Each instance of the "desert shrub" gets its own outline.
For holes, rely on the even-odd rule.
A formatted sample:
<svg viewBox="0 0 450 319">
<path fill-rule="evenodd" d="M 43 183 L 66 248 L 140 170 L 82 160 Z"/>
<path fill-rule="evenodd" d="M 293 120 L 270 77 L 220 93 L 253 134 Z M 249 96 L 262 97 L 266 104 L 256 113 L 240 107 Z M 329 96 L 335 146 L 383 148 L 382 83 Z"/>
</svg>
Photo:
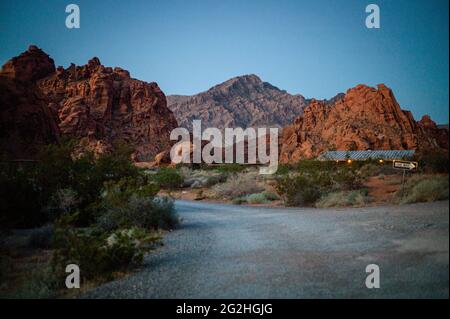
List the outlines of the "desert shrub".
<svg viewBox="0 0 450 319">
<path fill-rule="evenodd" d="M 324 194 L 337 191 L 354 190 L 361 187 L 362 177 L 358 169 L 362 164 L 354 165 L 341 164 L 331 161 L 303 160 L 292 166 L 292 173 L 278 174 L 276 190 L 278 194 L 282 197 L 286 205 L 290 206 L 307 205 L 312 205 Z"/>
<path fill-rule="evenodd" d="M 38 228 L 32 230 L 28 238 L 27 245 L 32 248 L 36 248 L 47 249 L 51 247 L 53 242 L 54 230 L 54 229 L 52 225 L 45 225 L 45 226 Z"/>
<path fill-rule="evenodd" d="M 349 168 L 342 168 L 332 172 L 331 175 L 332 179 L 335 184 L 335 188 L 337 189 L 344 190 L 353 190 L 359 188 L 361 184 L 361 180 L 356 171 L 356 170 Z"/>
<path fill-rule="evenodd" d="M 236 174 L 241 172 L 245 170 L 246 169 L 246 165 L 244 165 L 237 163 L 231 163 L 227 164 L 223 164 L 215 166 L 211 166 L 213 169 L 221 173 L 232 174 Z"/>
<path fill-rule="evenodd" d="M 378 175 L 380 172 L 380 165 L 378 165 L 373 163 L 369 163 L 365 165 L 363 165 L 360 169 L 359 167 L 358 173 L 362 178 L 366 178 Z"/>
<path fill-rule="evenodd" d="M 105 213 L 98 218 L 98 225 L 103 229 L 108 231 L 123 228 L 137 227 L 150 230 L 163 229 L 173 229 L 178 225 L 179 220 L 174 207 L 173 201 L 166 197 L 160 198 L 141 197 L 134 195 L 130 197 L 125 205 L 110 205 L 107 209 Z"/>
<path fill-rule="evenodd" d="M 243 196 L 235 198 L 232 200 L 232 204 L 236 205 L 240 205 L 248 203 L 247 202 L 247 200 L 246 196 Z"/>
<path fill-rule="evenodd" d="M 175 168 L 160 168 L 157 173 L 153 176 L 154 180 L 161 188 L 168 189 L 179 188 L 182 184 L 184 179 L 183 178 L 179 171 Z"/>
<path fill-rule="evenodd" d="M 292 171 L 292 167 L 290 165 L 284 164 L 280 164 L 278 167 L 276 174 L 279 175 L 284 175 L 290 173 Z"/>
<path fill-rule="evenodd" d="M 138 265 L 142 262 L 144 252 L 151 248 L 152 244 L 159 241 L 159 237 L 137 228 L 123 229 L 110 233 L 99 230 L 85 229 L 79 229 L 75 228 L 71 225 L 75 217 L 71 215 L 65 215 L 58 220 L 55 232 L 55 250 L 52 259 L 52 268 L 57 275 L 63 276 L 66 265 L 71 264 L 75 264 L 80 267 L 82 279 L 110 279 L 114 271 L 125 270 Z"/>
<path fill-rule="evenodd" d="M 258 193 L 256 194 L 251 194 L 246 197 L 247 202 L 250 204 L 264 204 L 269 202 L 266 197 L 263 193 Z"/>
<path fill-rule="evenodd" d="M 179 218 L 176 212 L 173 200 L 168 197 L 157 197 L 153 199 L 154 219 L 153 228 L 159 228 L 163 229 L 168 230 L 172 229 L 178 226 L 179 222 Z"/>
<path fill-rule="evenodd" d="M 79 203 L 78 196 L 73 189 L 68 188 L 66 189 L 60 189 L 55 192 L 49 199 L 49 203 L 46 208 L 47 213 L 50 221 L 54 220 L 56 218 L 62 214 L 67 214 L 75 211 Z"/>
<path fill-rule="evenodd" d="M 367 204 L 370 200 L 367 190 L 363 189 L 363 190 L 344 191 L 338 192 L 334 192 L 326 194 L 320 198 L 320 200 L 316 203 L 316 207 L 326 208 L 329 207 L 335 207 L 358 206 L 363 206 Z"/>
<path fill-rule="evenodd" d="M 302 174 L 293 174 L 280 177 L 277 181 L 277 185 L 276 187 L 277 191 L 282 197 L 284 201 L 287 206 L 297 206 L 314 204 L 321 196 L 320 187 L 315 181 L 315 180 L 306 175 Z"/>
<path fill-rule="evenodd" d="M 277 194 L 270 192 L 263 192 L 264 195 L 267 200 L 272 201 L 279 200 L 280 198 Z"/>
<path fill-rule="evenodd" d="M 225 183 L 214 185 L 213 190 L 217 196 L 224 198 L 231 199 L 236 198 L 242 196 L 260 192 L 265 189 L 257 184 L 256 177 L 252 175 L 243 173 L 239 173 L 231 176 L 227 179 Z"/>
<path fill-rule="evenodd" d="M 429 173 L 448 173 L 449 171 L 449 157 L 448 153 L 438 152 L 430 152 L 425 154 L 424 154 L 420 160 L 420 164 L 419 167 L 423 167 L 423 170 Z"/>
<path fill-rule="evenodd" d="M 1 222 L 12 227 L 37 227 L 49 221 L 48 208 L 52 208 L 56 196 L 63 195 L 65 190 L 71 189 L 76 195 L 78 201 L 74 205 L 80 212 L 79 223 L 86 225 L 93 220 L 92 205 L 99 199 L 105 182 L 119 180 L 125 177 L 137 177 L 140 173 L 130 160 L 130 148 L 117 144 L 113 152 L 101 155 L 96 159 L 92 153 L 88 152 L 80 156 L 75 156 L 76 143 L 72 141 L 64 141 L 59 145 L 47 145 L 39 152 L 36 163 L 2 163 L 0 167 L 0 204 Z M 52 212 L 60 215 L 65 209 L 56 209 Z"/>
<path fill-rule="evenodd" d="M 449 198 L 449 183 L 448 176 L 422 176 L 418 175 L 408 180 L 405 185 L 403 189 L 401 188 L 394 194 L 400 203 L 430 202 L 435 201 L 441 200 L 445 200 Z"/>
<path fill-rule="evenodd" d="M 204 186 L 207 187 L 211 187 L 217 184 L 226 182 L 227 178 L 227 175 L 225 174 L 220 174 L 218 175 L 210 176 L 208 177 Z"/>
<path fill-rule="evenodd" d="M 22 285 L 14 292 L 12 297 L 22 299 L 44 299 L 53 298 L 57 296 L 57 292 L 61 285 L 60 281 L 53 271 L 51 267 L 48 265 L 37 264 L 35 268 L 29 275 Z"/>
<path fill-rule="evenodd" d="M 104 188 L 102 195 L 102 207 L 107 209 L 110 207 L 127 205 L 129 200 L 132 196 L 152 198 L 158 193 L 159 189 L 158 185 L 152 182 L 147 177 L 143 176 L 139 178 L 123 178 L 118 181 L 110 181 L 105 183 Z"/>
</svg>

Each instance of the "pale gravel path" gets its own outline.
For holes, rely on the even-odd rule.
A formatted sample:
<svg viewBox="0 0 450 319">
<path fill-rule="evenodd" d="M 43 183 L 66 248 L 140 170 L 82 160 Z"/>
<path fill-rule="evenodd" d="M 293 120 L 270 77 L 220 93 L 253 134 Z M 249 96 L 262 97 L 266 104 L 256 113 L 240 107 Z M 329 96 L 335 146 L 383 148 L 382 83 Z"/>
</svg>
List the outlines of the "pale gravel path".
<svg viewBox="0 0 450 319">
<path fill-rule="evenodd" d="M 124 279 L 106 284 L 91 291 L 84 296 L 90 298 L 354 298 L 448 298 L 449 278 L 449 201 L 422 204 L 345 209 L 322 209 L 302 208 L 294 209 L 249 207 L 182 201 L 176 201 L 177 208 L 183 220 L 181 228 L 166 235 L 163 247 L 148 255 L 141 270 Z M 371 263 L 379 264 L 381 271 L 381 288 L 368 290 L 364 284 L 366 276 L 365 267 Z"/>
</svg>

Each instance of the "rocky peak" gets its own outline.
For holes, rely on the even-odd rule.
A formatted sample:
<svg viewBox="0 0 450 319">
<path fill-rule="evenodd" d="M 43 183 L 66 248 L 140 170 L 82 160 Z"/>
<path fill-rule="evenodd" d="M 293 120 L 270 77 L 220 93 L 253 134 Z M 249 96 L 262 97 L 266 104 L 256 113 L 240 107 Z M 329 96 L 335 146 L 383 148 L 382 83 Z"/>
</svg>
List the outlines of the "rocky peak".
<svg viewBox="0 0 450 319">
<path fill-rule="evenodd" d="M 305 158 L 315 157 L 328 150 L 364 150 L 373 149 L 380 150 L 403 149 L 413 149 L 421 151 L 432 149 L 448 149 L 448 133 L 431 129 L 435 124 L 428 117 L 417 123 L 410 112 L 401 109 L 393 94 L 392 90 L 382 83 L 375 88 L 364 85 L 359 85 L 348 90 L 344 97 L 329 105 L 325 102 L 312 99 L 302 115 L 296 118 L 293 124 L 283 129 L 282 146 L 280 158 L 282 162 L 290 162 Z"/>
<path fill-rule="evenodd" d="M 438 127 L 434 121 L 433 121 L 429 115 L 424 115 L 418 123 L 418 124 L 424 128 L 437 129 Z"/>
<path fill-rule="evenodd" d="M 34 45 L 30 45 L 27 51 L 24 52 L 17 57 L 13 58 L 4 64 L 0 72 L 0 75 L 24 82 L 31 81 L 35 81 L 45 77 L 55 72 L 55 68 L 54 61 L 43 51 Z"/>
<path fill-rule="evenodd" d="M 239 126 L 244 128 L 252 126 L 274 126 L 281 127 L 291 122 L 297 115 L 301 114 L 307 103 L 302 95 L 293 95 L 281 90 L 267 82 L 263 82 L 258 76 L 251 74 L 232 78 L 211 88 L 205 92 L 190 96 L 168 96 L 168 103 L 181 125 L 190 129 L 193 120 L 200 119 L 205 126 L 222 128 Z"/>
<path fill-rule="evenodd" d="M 83 145 L 97 153 L 108 152 L 114 145 L 115 141 L 122 141 L 135 148 L 134 160 L 148 160 L 171 144 L 169 136 L 172 129 L 178 126 L 172 112 L 167 108 L 166 97 L 156 83 L 149 83 L 131 78 L 129 72 L 120 68 L 104 67 L 96 56 L 80 67 L 72 63 L 68 68 L 59 67 L 55 69 L 54 61 L 44 52 L 35 46 L 31 46 L 27 51 L 7 62 L 0 73 L 0 147 L 12 158 L 28 158 L 33 156 L 41 145 L 58 142 L 60 134 L 78 140 Z"/>
</svg>

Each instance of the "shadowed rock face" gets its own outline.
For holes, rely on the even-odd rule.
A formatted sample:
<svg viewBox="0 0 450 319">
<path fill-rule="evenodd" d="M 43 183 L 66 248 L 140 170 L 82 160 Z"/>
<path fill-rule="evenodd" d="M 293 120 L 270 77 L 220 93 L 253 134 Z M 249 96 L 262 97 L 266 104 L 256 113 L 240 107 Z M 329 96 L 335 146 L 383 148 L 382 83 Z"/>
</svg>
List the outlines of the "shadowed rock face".
<svg viewBox="0 0 450 319">
<path fill-rule="evenodd" d="M 308 107 L 304 110 L 304 114 L 296 118 L 293 124 L 284 128 L 283 133 L 280 160 L 284 162 L 290 162 L 305 158 L 315 157 L 328 150 L 362 150 L 375 149 L 380 150 L 403 149 L 415 149 L 421 151 L 430 150 L 448 149 L 448 131 L 438 129 L 428 116 L 420 122 L 416 122 L 410 112 L 402 110 L 396 100 L 391 90 L 381 83 L 376 89 L 363 85 L 359 85 L 347 91 L 344 97 L 333 103 L 328 103 L 321 101 L 312 100 Z"/>
<path fill-rule="evenodd" d="M 133 147 L 135 160 L 147 160 L 168 147 L 170 131 L 178 125 L 172 113 L 167 107 L 165 96 L 156 83 L 148 83 L 131 78 L 129 72 L 119 68 L 104 67 L 96 57 L 83 66 L 72 65 L 66 69 L 59 67 L 56 71 L 53 61 L 41 50 L 32 45 L 28 51 L 6 63 L 2 70 L 3 77 L 18 79 L 36 84 L 34 92 L 39 95 L 39 104 L 26 89 L 15 93 L 15 98 L 25 103 L 30 110 L 39 110 L 48 117 L 41 116 L 40 121 L 48 124 L 52 115 L 62 135 L 78 139 L 80 144 L 98 153 L 109 151 L 115 141 L 122 141 Z M 6 112 L 2 102 L 2 122 L 7 122 L 16 115 L 20 117 L 27 112 L 18 110 L 13 114 Z M 18 125 L 16 129 L 19 133 L 27 131 L 44 131 L 38 126 Z M 13 105 L 13 99 L 2 89 L 0 97 L 8 100 L 9 110 Z M 5 136 L 12 137 L 11 126 L 4 129 L 2 124 L 2 131 L 7 131 Z M 18 143 L 20 137 L 10 141 L 5 137 L 5 143 L 14 144 Z M 47 143 L 55 140 L 49 138 L 42 141 Z"/>
<path fill-rule="evenodd" d="M 193 96 L 182 96 L 178 95 L 168 96 L 168 106 L 174 113 L 181 126 L 191 129 L 193 120 L 202 120 L 202 127 L 216 127 L 221 129 L 227 127 L 281 127 L 291 123 L 294 118 L 302 113 L 304 108 L 308 103 L 302 95 L 292 95 L 275 87 L 268 83 L 263 81 L 255 75 L 246 75 L 244 76 L 236 77 L 213 87 L 207 91 Z"/>
<path fill-rule="evenodd" d="M 59 131 L 55 118 L 48 108 L 46 100 L 36 85 L 36 80 L 49 75 L 55 71 L 53 60 L 41 50 L 34 46 L 30 46 L 28 50 L 5 64 L 0 72 L 0 156 L 9 159 L 32 159 L 43 145 L 59 142 Z"/>
</svg>

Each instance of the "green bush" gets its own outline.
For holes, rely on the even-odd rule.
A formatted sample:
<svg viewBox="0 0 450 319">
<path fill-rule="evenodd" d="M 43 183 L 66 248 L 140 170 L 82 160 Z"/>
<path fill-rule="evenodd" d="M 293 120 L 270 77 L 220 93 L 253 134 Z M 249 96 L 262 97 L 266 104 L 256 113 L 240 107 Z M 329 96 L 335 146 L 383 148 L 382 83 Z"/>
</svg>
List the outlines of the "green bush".
<svg viewBox="0 0 450 319">
<path fill-rule="evenodd" d="M 319 199 L 321 195 L 320 188 L 319 184 L 312 178 L 306 175 L 302 174 L 298 174 L 292 175 L 285 175 L 279 178 L 278 178 L 276 187 L 277 191 L 282 197 L 284 201 L 287 206 L 295 206 L 310 205 L 315 203 Z"/>
<path fill-rule="evenodd" d="M 251 194 L 246 197 L 247 202 L 250 204 L 264 204 L 269 203 L 269 201 L 263 193 L 258 193 L 256 194 Z"/>
<path fill-rule="evenodd" d="M 368 196 L 368 192 L 365 188 L 361 190 L 345 191 L 329 193 L 321 197 L 319 201 L 316 203 L 316 207 L 326 208 L 329 207 L 336 207 L 359 206 L 363 206 L 367 204 L 370 200 Z"/>
<path fill-rule="evenodd" d="M 235 198 L 231 202 L 235 205 L 240 205 L 248 203 L 247 202 L 247 200 L 246 196 L 243 196 Z"/>
<path fill-rule="evenodd" d="M 399 202 L 402 203 L 431 202 L 433 201 L 444 200 L 449 199 L 449 183 L 448 176 L 420 176 L 420 175 L 408 180 L 403 189 L 401 188 L 397 191 L 395 195 Z"/>
<path fill-rule="evenodd" d="M 360 169 L 359 167 L 358 173 L 362 178 L 366 178 L 378 175 L 378 173 L 379 175 L 381 170 L 380 167 L 382 166 L 373 163 L 369 163 L 365 165 L 363 165 Z"/>
<path fill-rule="evenodd" d="M 48 145 L 42 149 L 37 158 L 37 162 L 25 163 L 1 163 L 0 168 L 0 216 L 2 224 L 11 227 L 34 227 L 39 226 L 49 221 L 51 217 L 48 210 L 57 217 L 64 212 L 64 207 L 56 207 L 55 200 L 63 191 L 70 190 L 75 194 L 77 201 L 71 208 L 76 208 L 80 213 L 78 222 L 83 225 L 87 225 L 93 221 L 95 213 L 92 208 L 99 199 L 102 192 L 104 183 L 108 181 L 117 181 L 125 177 L 134 178 L 138 176 L 139 172 L 130 159 L 131 150 L 127 147 L 116 144 L 114 151 L 108 154 L 103 154 L 96 159 L 93 154 L 88 152 L 80 156 L 75 156 L 76 143 L 72 141 L 64 141 L 59 145 Z"/>
<path fill-rule="evenodd" d="M 130 197 L 125 205 L 109 205 L 105 212 L 98 219 L 98 225 L 104 230 L 109 231 L 121 228 L 126 228 L 137 227 L 150 230 L 163 229 L 169 230 L 174 228 L 178 225 L 179 220 L 174 207 L 173 201 L 166 197 L 160 198 L 141 197 L 134 195 Z"/>
<path fill-rule="evenodd" d="M 299 162 L 294 166 L 291 173 L 278 174 L 276 191 L 282 198 L 287 206 L 312 205 L 324 194 L 335 191 L 354 190 L 360 188 L 362 179 L 361 175 L 358 171 L 359 165 L 352 165 L 342 164 L 330 161 L 305 160 Z"/>
<path fill-rule="evenodd" d="M 67 215 L 59 218 L 55 232 L 55 250 L 52 259 L 52 267 L 55 273 L 60 276 L 64 276 L 64 271 L 67 264 L 75 264 L 80 267 L 82 280 L 100 279 L 111 279 L 113 272 L 124 270 L 137 266 L 142 262 L 144 252 L 151 248 L 152 244 L 159 241 L 160 237 L 150 234 L 143 230 L 137 228 L 125 229 L 121 229 L 111 233 L 93 229 L 76 229 L 72 225 L 75 216 Z"/>
<path fill-rule="evenodd" d="M 154 180 L 161 188 L 166 189 L 171 189 L 178 188 L 182 185 L 184 180 L 182 176 L 176 168 L 160 168 L 154 176 Z"/>
<path fill-rule="evenodd" d="M 277 194 L 270 192 L 263 192 L 264 195 L 267 200 L 272 201 L 279 200 L 280 198 Z"/>
<path fill-rule="evenodd" d="M 54 274 L 53 270 L 50 266 L 46 265 L 38 264 L 31 272 L 27 278 L 24 282 L 13 294 L 12 298 L 25 299 L 46 299 L 58 297 L 57 296 L 58 289 L 61 287 L 60 279 Z"/>
</svg>

